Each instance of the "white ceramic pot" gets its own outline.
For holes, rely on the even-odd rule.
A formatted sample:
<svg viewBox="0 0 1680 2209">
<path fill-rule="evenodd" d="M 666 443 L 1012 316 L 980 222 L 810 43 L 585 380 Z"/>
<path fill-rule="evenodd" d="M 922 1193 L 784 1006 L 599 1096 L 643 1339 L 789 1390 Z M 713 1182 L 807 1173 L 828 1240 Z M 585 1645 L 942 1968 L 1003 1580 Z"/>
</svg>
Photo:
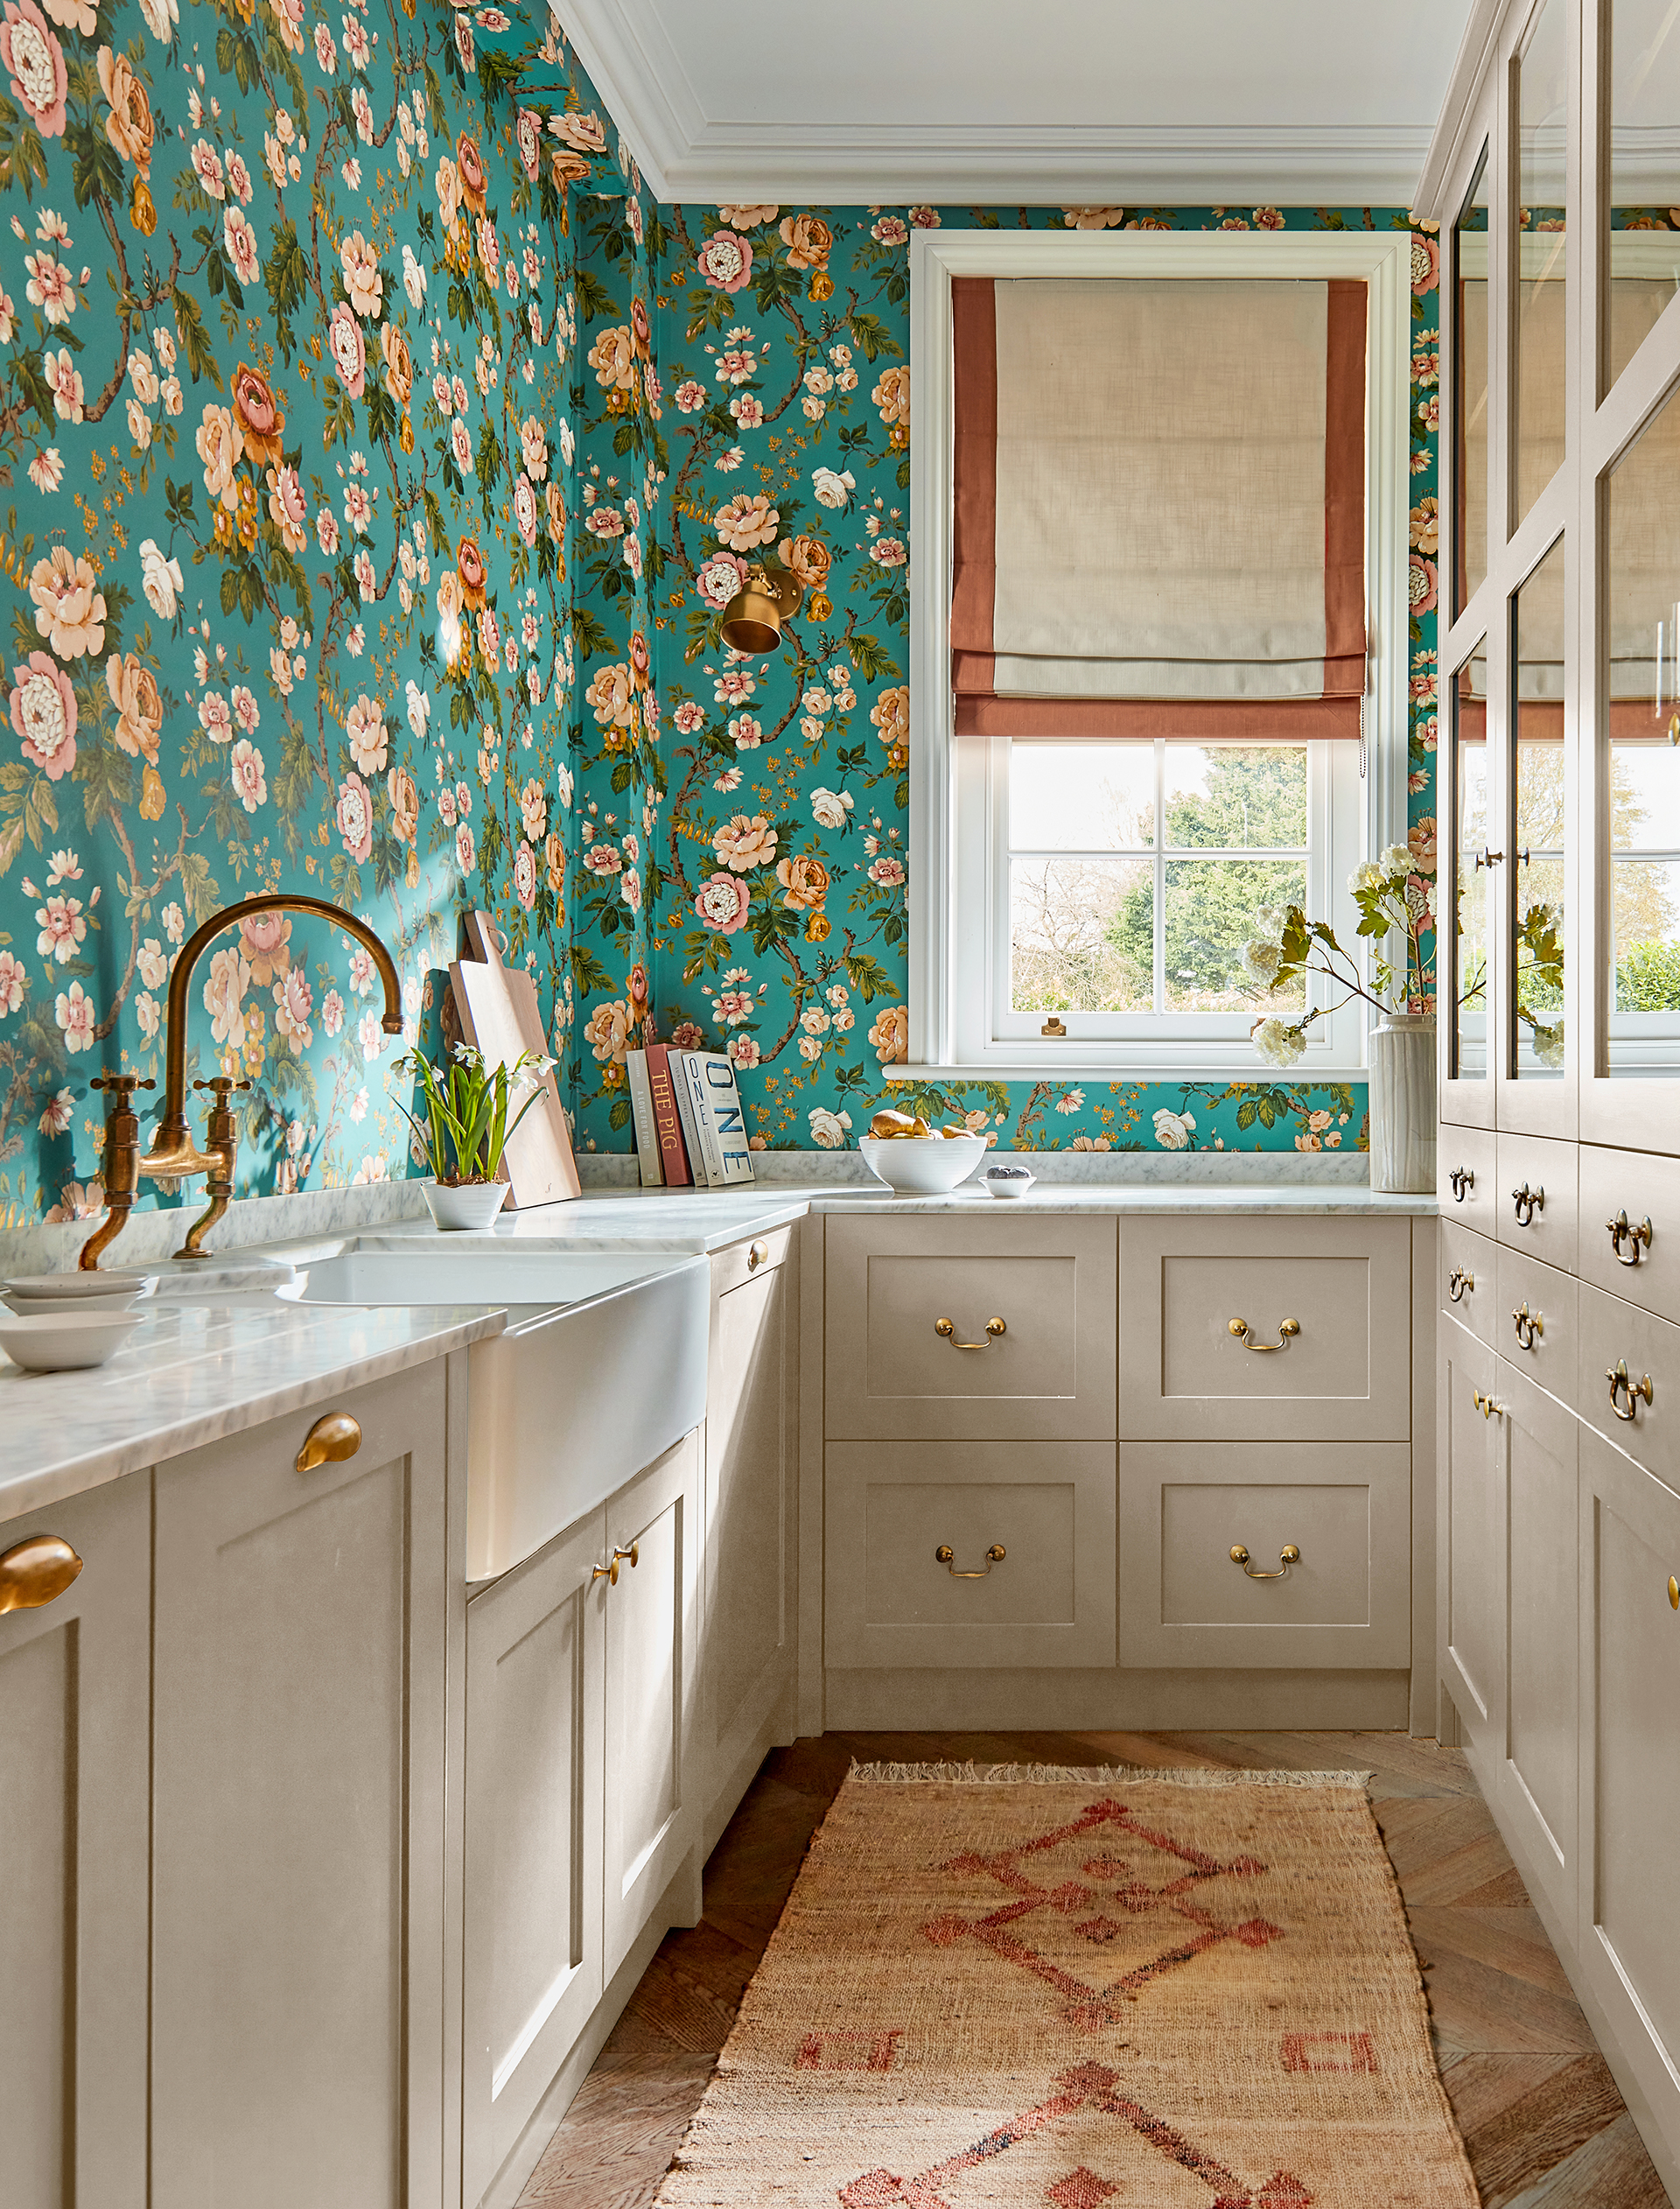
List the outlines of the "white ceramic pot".
<svg viewBox="0 0 1680 2209">
<path fill-rule="evenodd" d="M 508 1185 L 499 1181 L 449 1186 L 430 1179 L 422 1185 L 435 1224 L 440 1231 L 483 1231 L 489 1228 L 502 1208 Z"/>
<path fill-rule="evenodd" d="M 1387 1014 L 1370 1035 L 1370 1187 L 1376 1191 L 1429 1193 L 1436 1189 L 1437 1127 L 1436 1024 L 1432 1018 L 1410 1014 Z"/>
</svg>

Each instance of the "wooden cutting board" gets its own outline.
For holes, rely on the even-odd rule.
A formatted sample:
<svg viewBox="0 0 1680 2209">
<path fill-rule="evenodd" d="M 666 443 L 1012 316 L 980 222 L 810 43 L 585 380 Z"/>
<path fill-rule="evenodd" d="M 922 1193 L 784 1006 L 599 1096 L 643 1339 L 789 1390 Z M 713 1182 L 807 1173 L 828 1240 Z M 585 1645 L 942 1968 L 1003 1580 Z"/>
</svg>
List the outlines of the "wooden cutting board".
<svg viewBox="0 0 1680 2209">
<path fill-rule="evenodd" d="M 466 919 L 469 945 L 477 956 L 451 964 L 451 985 L 464 1039 L 481 1051 L 488 1065 L 513 1065 L 525 1051 L 550 1056 L 536 985 L 529 974 L 503 965 L 498 933 L 491 915 L 475 911 Z M 582 1192 L 553 1069 L 542 1076 L 542 1095 L 507 1140 L 500 1175 L 509 1182 L 511 1208 L 519 1209 L 576 1199 Z"/>
</svg>

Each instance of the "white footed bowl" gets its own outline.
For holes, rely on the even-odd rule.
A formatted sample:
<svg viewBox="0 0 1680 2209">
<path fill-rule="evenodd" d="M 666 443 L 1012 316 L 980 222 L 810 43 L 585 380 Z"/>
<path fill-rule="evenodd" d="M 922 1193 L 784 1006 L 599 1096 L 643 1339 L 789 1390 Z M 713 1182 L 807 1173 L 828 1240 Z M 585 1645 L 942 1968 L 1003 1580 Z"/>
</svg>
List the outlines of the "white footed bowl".
<svg viewBox="0 0 1680 2209">
<path fill-rule="evenodd" d="M 7 1298 L 28 1302 L 43 1312 L 50 1307 L 102 1304 L 118 1296 L 136 1297 L 149 1288 L 156 1276 L 151 1273 L 135 1269 L 102 1269 L 6 1278 L 3 1285 Z"/>
<path fill-rule="evenodd" d="M 947 1193 L 970 1176 L 988 1148 L 983 1138 L 975 1134 L 952 1138 L 937 1136 L 879 1140 L 867 1135 L 859 1140 L 858 1151 L 872 1172 L 898 1194 L 935 1195 Z"/>
<path fill-rule="evenodd" d="M 992 1198 L 1009 1200 L 1023 1197 L 1038 1178 L 1029 1170 L 1017 1166 L 990 1168 L 981 1176 L 982 1184 Z"/>
<path fill-rule="evenodd" d="M 0 1318 L 0 1346 L 13 1364 L 29 1371 L 49 1371 L 86 1369 L 100 1366 L 126 1343 L 132 1330 L 142 1322 L 137 1314 L 102 1312 L 55 1312 L 39 1316 Z"/>
</svg>

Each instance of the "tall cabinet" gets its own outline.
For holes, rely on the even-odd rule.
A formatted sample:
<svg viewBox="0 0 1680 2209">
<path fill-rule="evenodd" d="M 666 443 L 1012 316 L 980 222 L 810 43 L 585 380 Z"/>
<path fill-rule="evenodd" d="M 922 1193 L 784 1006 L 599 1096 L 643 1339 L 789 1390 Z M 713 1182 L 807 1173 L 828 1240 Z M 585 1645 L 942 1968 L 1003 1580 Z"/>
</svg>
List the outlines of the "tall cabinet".
<svg viewBox="0 0 1680 2209">
<path fill-rule="evenodd" d="M 1670 0 L 1512 0 L 1484 43 L 1461 55 L 1420 188 L 1419 214 L 1438 223 L 1442 434 L 1437 667 L 1438 768 L 1443 1278 L 1438 1333 L 1439 1655 L 1443 1725 L 1465 1748 L 1670 2192 L 1680 2201 L 1680 1899 L 1671 1872 L 1680 1704 L 1680 33 Z"/>
</svg>

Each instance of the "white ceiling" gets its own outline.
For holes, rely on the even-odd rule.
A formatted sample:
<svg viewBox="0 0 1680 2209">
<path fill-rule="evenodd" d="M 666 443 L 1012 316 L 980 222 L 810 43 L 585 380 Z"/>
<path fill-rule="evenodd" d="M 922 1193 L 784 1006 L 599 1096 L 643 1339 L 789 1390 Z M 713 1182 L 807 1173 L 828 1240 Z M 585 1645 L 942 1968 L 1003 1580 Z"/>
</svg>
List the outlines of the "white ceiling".
<svg viewBox="0 0 1680 2209">
<path fill-rule="evenodd" d="M 1156 202 L 1409 203 L 1475 0 L 845 0 L 839 5 L 724 6 L 717 0 L 550 0 L 660 198 L 675 200 Z"/>
</svg>

